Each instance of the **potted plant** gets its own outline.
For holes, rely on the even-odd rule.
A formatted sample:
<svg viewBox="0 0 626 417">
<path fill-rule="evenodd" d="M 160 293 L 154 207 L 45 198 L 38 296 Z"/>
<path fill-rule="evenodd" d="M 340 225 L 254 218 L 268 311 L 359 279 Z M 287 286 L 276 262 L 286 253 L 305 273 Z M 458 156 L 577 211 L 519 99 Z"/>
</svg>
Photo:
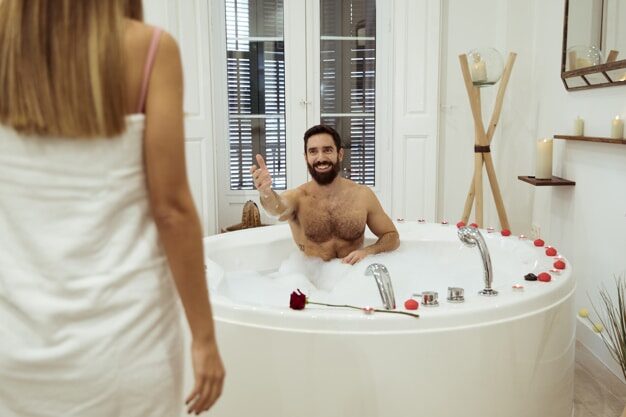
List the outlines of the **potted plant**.
<svg viewBox="0 0 626 417">
<path fill-rule="evenodd" d="M 626 277 L 623 276 L 615 277 L 616 290 L 616 300 L 612 298 L 607 289 L 603 287 L 600 291 L 601 307 L 599 308 L 592 304 L 594 310 L 599 319 L 600 325 L 592 323 L 595 329 L 600 335 L 610 354 L 615 361 L 619 364 L 626 380 Z M 626 417 L 626 405 L 622 413 L 622 417 Z M 602 309 L 604 314 L 599 314 Z M 588 315 L 584 315 L 588 318 Z"/>
</svg>

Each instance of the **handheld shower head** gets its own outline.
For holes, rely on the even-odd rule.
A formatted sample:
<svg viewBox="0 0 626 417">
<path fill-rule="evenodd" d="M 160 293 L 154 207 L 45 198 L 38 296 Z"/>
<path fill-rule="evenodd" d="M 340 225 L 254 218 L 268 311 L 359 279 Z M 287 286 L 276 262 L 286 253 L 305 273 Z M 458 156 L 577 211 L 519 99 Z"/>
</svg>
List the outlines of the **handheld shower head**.
<svg viewBox="0 0 626 417">
<path fill-rule="evenodd" d="M 460 228 L 457 233 L 461 241 L 466 245 L 470 247 L 474 247 L 478 243 L 479 235 L 481 239 L 482 237 L 478 229 L 470 226 L 466 226 Z"/>
<path fill-rule="evenodd" d="M 478 294 L 489 296 L 497 295 L 497 291 L 492 289 L 493 275 L 492 267 L 489 252 L 485 241 L 478 228 L 476 228 L 469 226 L 461 227 L 458 231 L 458 236 L 460 239 L 466 246 L 471 247 L 478 246 L 482 259 L 484 270 L 484 278 L 485 288 Z"/>
</svg>

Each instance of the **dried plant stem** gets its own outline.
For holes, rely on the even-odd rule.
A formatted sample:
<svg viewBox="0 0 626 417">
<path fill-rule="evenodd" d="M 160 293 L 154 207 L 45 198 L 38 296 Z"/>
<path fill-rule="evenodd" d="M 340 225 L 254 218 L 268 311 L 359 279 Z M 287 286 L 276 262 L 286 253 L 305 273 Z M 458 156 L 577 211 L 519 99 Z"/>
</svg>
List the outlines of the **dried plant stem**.
<svg viewBox="0 0 626 417">
<path fill-rule="evenodd" d="M 592 306 L 604 329 L 600 334 L 602 340 L 613 358 L 620 366 L 625 379 L 626 377 L 626 280 L 624 276 L 618 277 L 616 275 L 615 280 L 617 291 L 617 305 L 604 287 L 600 290 L 600 295 L 606 318 L 601 315 L 592 301 Z"/>
<path fill-rule="evenodd" d="M 349 308 L 364 311 L 366 311 L 366 309 L 362 307 L 359 307 L 345 304 L 341 305 L 337 304 L 333 304 L 308 301 L 307 299 L 307 304 L 321 305 L 324 306 L 344 308 Z M 415 318 L 419 318 L 418 314 L 401 311 L 389 310 L 377 309 L 373 309 L 370 311 L 385 313 L 400 314 L 410 316 Z"/>
</svg>

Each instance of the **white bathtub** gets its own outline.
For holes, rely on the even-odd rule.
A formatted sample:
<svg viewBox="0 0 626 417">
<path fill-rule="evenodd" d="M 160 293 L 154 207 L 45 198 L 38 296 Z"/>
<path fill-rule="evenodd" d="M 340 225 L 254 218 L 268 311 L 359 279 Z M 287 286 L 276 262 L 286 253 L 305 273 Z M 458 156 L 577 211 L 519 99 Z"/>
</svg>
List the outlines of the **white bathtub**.
<svg viewBox="0 0 626 417">
<path fill-rule="evenodd" d="M 289 286 L 251 286 L 250 290 L 227 280 L 229 271 L 273 271 L 296 250 L 287 225 L 259 228 L 208 237 L 204 243 L 209 265 L 209 282 L 220 349 L 225 363 L 227 378 L 222 397 L 209 415 L 229 417 L 253 416 L 282 417 L 380 416 L 479 417 L 568 417 L 572 416 L 575 325 L 572 297 L 575 287 L 568 260 L 566 269 L 546 283 L 524 281 L 524 274 L 551 270 L 554 259 L 545 255 L 545 248 L 535 248 L 531 241 L 482 230 L 490 252 L 494 273 L 493 287 L 500 292 L 495 298 L 476 295 L 483 286 L 483 269 L 478 248 L 468 248 L 458 240 L 456 226 L 405 222 L 397 224 L 402 243 L 399 253 L 369 257 L 351 268 L 323 301 L 383 307 L 373 278 L 362 273 L 371 262 L 387 262 L 399 310 L 412 293 L 433 290 L 439 293 L 440 307 L 419 307 L 420 319 L 393 314 L 377 313 L 367 315 L 360 311 L 308 305 L 303 311 L 289 310 Z M 446 301 L 447 286 L 464 287 L 466 301 L 457 305 Z M 513 291 L 512 284 L 523 284 L 523 291 Z"/>
</svg>

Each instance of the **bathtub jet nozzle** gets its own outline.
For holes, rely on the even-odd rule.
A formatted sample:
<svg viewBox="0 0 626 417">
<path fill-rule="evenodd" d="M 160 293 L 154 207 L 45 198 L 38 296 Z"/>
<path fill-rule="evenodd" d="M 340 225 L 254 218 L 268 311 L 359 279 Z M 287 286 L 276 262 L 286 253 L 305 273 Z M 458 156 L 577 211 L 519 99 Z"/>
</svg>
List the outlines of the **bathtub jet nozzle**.
<svg viewBox="0 0 626 417">
<path fill-rule="evenodd" d="M 486 243 L 478 228 L 468 226 L 459 228 L 458 232 L 458 236 L 464 244 L 470 247 L 478 246 L 483 263 L 484 271 L 484 282 L 485 288 L 479 292 L 480 295 L 489 296 L 494 296 L 498 294 L 497 290 L 492 289 L 493 275 L 490 257 Z"/>
<path fill-rule="evenodd" d="M 365 275 L 368 276 L 373 275 L 374 277 L 385 309 L 391 310 L 396 308 L 395 298 L 390 276 L 387 269 L 383 264 L 375 263 L 370 265 L 366 268 Z"/>
</svg>

